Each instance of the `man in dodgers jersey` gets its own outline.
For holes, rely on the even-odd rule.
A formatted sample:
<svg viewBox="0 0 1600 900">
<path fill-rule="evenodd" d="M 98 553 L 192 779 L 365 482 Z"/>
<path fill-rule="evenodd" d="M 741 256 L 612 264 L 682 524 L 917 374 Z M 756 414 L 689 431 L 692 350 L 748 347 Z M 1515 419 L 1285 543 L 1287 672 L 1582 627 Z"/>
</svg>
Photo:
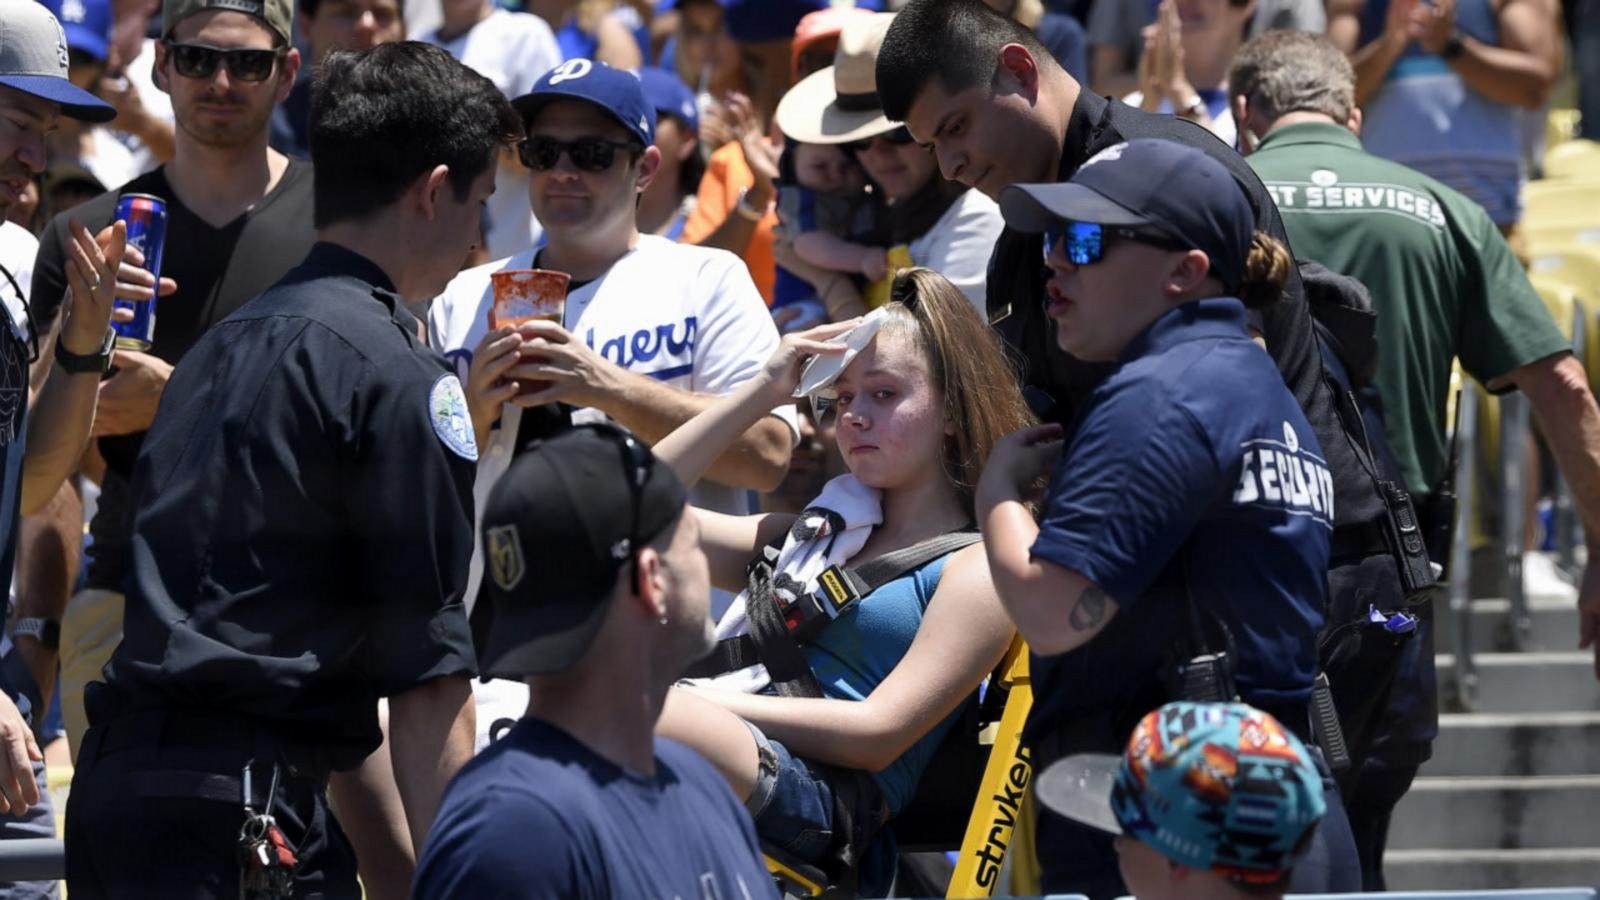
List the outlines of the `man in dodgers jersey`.
<svg viewBox="0 0 1600 900">
<path fill-rule="evenodd" d="M 529 197 L 534 213 L 546 228 L 546 244 L 460 274 L 434 303 L 429 318 L 436 347 L 458 366 L 483 450 L 475 488 L 478 509 L 518 448 L 564 422 L 567 406 L 575 423 L 610 418 L 652 443 L 760 370 L 780 338 L 743 262 L 729 253 L 638 233 L 637 198 L 660 167 L 660 154 L 653 144 L 655 115 L 634 75 L 590 60 L 576 58 L 552 70 L 515 103 L 529 134 L 519 151 L 531 171 Z M 784 407 L 748 431 L 690 494 L 693 505 L 722 512 L 749 513 L 749 490 L 770 491 L 783 479 L 798 433 L 792 408 Z M 562 271 L 571 275 L 563 323 L 531 322 L 514 333 L 490 331 L 491 272 L 532 267 Z M 465 597 L 475 597 L 484 572 L 481 546 L 474 555 Z M 485 728 L 499 718 L 498 708 L 479 714 Z M 730 598 L 715 597 L 713 618 Z"/>
</svg>

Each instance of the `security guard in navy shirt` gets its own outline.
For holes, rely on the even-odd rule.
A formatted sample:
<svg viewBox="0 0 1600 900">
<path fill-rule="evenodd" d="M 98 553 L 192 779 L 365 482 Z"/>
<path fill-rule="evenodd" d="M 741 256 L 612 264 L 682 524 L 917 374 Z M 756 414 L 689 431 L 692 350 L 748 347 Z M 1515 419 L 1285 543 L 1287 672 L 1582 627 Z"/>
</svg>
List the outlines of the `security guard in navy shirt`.
<svg viewBox="0 0 1600 900">
<path fill-rule="evenodd" d="M 1335 506 L 1332 476 L 1315 435 L 1270 358 L 1249 337 L 1246 311 L 1276 302 L 1293 261 L 1281 243 L 1258 230 L 1247 198 L 1227 169 L 1200 150 L 1163 140 L 1141 139 L 1111 146 L 1084 164 L 1070 183 L 1010 187 L 1000 202 L 1009 227 L 1046 236 L 1050 315 L 1060 347 L 1078 358 L 1115 364 L 1113 373 L 1087 397 L 1063 451 L 1062 426 L 1049 424 L 1011 434 L 994 449 L 979 486 L 977 504 L 996 588 L 1034 654 L 1034 708 L 1028 729 L 1044 759 L 1087 750 L 1115 751 L 1139 717 L 1185 690 L 1185 677 L 1217 671 L 1188 663 L 1225 652 L 1241 699 L 1275 714 L 1307 741 Z M 1331 777 L 1324 777 L 1329 813 L 1292 883 L 1297 893 L 1356 889 L 1354 847 Z M 1082 867 L 1072 888 L 1097 896 L 1126 894 L 1106 839 L 1086 830 L 1073 839 L 1105 844 L 1098 853 L 1063 853 Z M 1028 486 L 1054 465 L 1038 525 L 1023 503 Z"/>
<path fill-rule="evenodd" d="M 124 640 L 88 700 L 91 725 L 75 772 L 67 844 L 69 890 L 76 896 L 359 896 L 355 858 L 324 800 L 327 773 L 355 767 L 379 746 L 378 699 L 388 696 L 394 768 L 414 843 L 421 846 L 447 781 L 472 752 L 473 720 L 467 681 L 475 667 L 461 596 L 471 549 L 471 487 L 477 451 L 462 389 L 448 363 L 427 347 L 402 298 L 427 298 L 441 290 L 476 243 L 479 209 L 491 192 L 498 153 L 517 136 L 518 119 L 495 87 L 436 48 L 407 42 L 329 58 L 322 68 L 311 115 L 318 243 L 299 268 L 206 334 L 175 371 L 135 469 L 136 518 Z"/>
</svg>

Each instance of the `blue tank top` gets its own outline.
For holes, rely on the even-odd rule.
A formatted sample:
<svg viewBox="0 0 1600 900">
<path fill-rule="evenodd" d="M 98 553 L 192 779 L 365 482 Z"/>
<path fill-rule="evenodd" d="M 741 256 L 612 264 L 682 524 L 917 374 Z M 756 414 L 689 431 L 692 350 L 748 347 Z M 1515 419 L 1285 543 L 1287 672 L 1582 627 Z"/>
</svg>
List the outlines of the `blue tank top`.
<svg viewBox="0 0 1600 900">
<path fill-rule="evenodd" d="M 1411 42 L 1390 70 L 1380 91 L 1365 105 L 1362 138 L 1366 151 L 1422 171 L 1482 204 L 1497 225 L 1510 225 L 1520 218 L 1521 151 L 1519 110 L 1513 106 L 1497 103 L 1470 89 L 1442 58 Z M 1457 26 L 1462 33 L 1486 44 L 1497 44 L 1500 36 L 1492 0 L 1460 0 L 1456 8 Z M 1388 0 L 1367 0 L 1362 13 L 1362 42 L 1370 41 L 1381 34 Z"/>
<path fill-rule="evenodd" d="M 865 699 L 899 663 L 909 649 L 940 580 L 948 554 L 877 589 L 827 628 L 819 640 L 805 648 L 806 657 L 826 697 L 859 701 Z M 960 717 L 960 708 L 923 737 L 889 767 L 874 776 L 887 801 L 892 814 L 898 814 L 910 801 L 924 768 L 950 727 Z"/>
</svg>

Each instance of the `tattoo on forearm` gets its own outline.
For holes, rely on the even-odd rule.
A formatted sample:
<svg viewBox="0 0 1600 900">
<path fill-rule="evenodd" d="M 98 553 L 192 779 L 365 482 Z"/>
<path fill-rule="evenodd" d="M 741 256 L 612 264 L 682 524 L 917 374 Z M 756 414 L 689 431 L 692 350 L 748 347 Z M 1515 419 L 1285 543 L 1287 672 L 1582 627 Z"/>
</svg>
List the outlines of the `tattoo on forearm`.
<svg viewBox="0 0 1600 900">
<path fill-rule="evenodd" d="M 1105 621 L 1108 611 L 1110 599 L 1103 591 L 1091 585 L 1081 593 L 1069 616 L 1069 623 L 1073 629 L 1080 632 L 1095 629 Z"/>
</svg>

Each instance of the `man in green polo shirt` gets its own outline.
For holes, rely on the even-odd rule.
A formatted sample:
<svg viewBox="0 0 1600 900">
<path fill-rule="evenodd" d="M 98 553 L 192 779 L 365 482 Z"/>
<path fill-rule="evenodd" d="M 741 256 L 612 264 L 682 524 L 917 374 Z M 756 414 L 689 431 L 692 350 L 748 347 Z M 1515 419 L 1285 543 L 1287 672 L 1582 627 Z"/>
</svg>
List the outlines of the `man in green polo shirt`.
<svg viewBox="0 0 1600 900">
<path fill-rule="evenodd" d="M 1421 499 L 1432 493 L 1446 474 L 1446 402 L 1453 359 L 1492 391 L 1523 390 L 1564 476 L 1572 487 L 1593 555 L 1600 550 L 1600 415 L 1584 371 L 1484 208 L 1428 176 L 1364 152 L 1359 139 L 1361 114 L 1354 104 L 1354 73 L 1346 57 L 1322 36 L 1301 32 L 1272 32 L 1250 42 L 1237 55 L 1228 81 L 1235 120 L 1249 161 L 1273 195 L 1298 258 L 1315 260 L 1367 284 L 1377 310 L 1380 354 L 1376 379 L 1391 445 L 1410 489 Z M 1418 642 L 1411 669 L 1403 672 L 1345 801 L 1362 859 L 1365 890 L 1383 890 L 1381 864 L 1390 813 L 1429 754 L 1438 727 L 1431 638 Z M 1600 565 L 1587 569 L 1580 591 L 1581 646 L 1589 646 L 1600 632 Z"/>
</svg>

